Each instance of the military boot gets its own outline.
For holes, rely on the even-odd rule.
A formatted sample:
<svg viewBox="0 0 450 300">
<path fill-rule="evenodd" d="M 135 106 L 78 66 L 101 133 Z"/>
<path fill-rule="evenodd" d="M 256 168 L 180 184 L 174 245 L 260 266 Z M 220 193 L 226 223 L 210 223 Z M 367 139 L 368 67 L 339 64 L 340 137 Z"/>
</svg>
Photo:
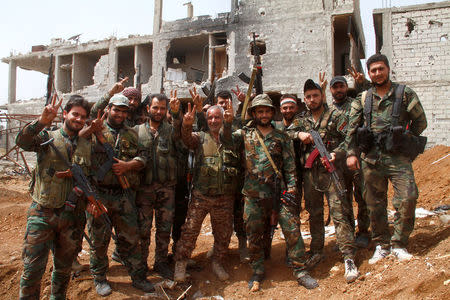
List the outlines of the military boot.
<svg viewBox="0 0 450 300">
<path fill-rule="evenodd" d="M 155 262 L 154 267 L 153 265 L 153 270 L 158 273 L 161 277 L 172 280 L 174 275 L 173 271 L 168 264 L 169 263 L 161 262 Z"/>
<path fill-rule="evenodd" d="M 308 289 L 314 289 L 318 287 L 319 285 L 317 281 L 307 273 L 298 277 L 297 280 L 299 285 L 303 286 Z"/>
<path fill-rule="evenodd" d="M 141 290 L 147 293 L 153 292 L 155 289 L 153 284 L 145 278 L 134 278 L 136 279 L 132 279 L 132 285 L 136 288 Z"/>
<path fill-rule="evenodd" d="M 239 248 L 240 263 L 248 262 L 249 260 L 249 256 L 247 246 L 247 239 L 244 237 L 240 237 L 238 238 Z"/>
<path fill-rule="evenodd" d="M 221 281 L 225 281 L 229 279 L 229 274 L 225 271 L 223 267 L 218 261 L 214 260 L 212 262 L 212 267 L 213 271 L 216 275 Z"/>
<path fill-rule="evenodd" d="M 186 281 L 186 273 L 187 261 L 185 260 L 179 260 L 181 261 L 176 261 L 175 265 L 174 280 L 174 281 L 178 282 L 182 282 Z"/>
</svg>

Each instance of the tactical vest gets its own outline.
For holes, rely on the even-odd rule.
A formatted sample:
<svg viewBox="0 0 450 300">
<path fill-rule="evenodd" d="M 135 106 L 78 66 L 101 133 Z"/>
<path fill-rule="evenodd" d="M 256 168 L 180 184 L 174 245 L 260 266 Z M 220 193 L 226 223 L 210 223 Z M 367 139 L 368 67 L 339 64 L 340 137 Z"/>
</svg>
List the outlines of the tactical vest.
<svg viewBox="0 0 450 300">
<path fill-rule="evenodd" d="M 73 187 L 73 182 L 72 178 L 59 178 L 54 174 L 59 171 L 64 171 L 68 168 L 50 146 L 47 151 L 38 153 L 38 157 L 36 169 L 36 179 L 32 195 L 32 199 L 44 207 L 49 208 L 59 208 L 63 206 Z M 91 143 L 84 138 L 78 137 L 76 149 L 72 156 L 71 162 L 80 166 L 87 175 L 91 165 Z M 53 143 L 68 161 L 68 154 L 65 139 L 61 133 L 61 129 L 53 131 L 48 131 L 49 137 L 54 139 Z"/>
<path fill-rule="evenodd" d="M 137 130 L 139 138 L 139 143 L 148 150 L 149 155 L 147 159 L 144 182 L 147 186 L 155 182 L 163 183 L 176 181 L 177 171 L 177 156 L 175 146 L 172 139 L 173 132 L 172 131 L 172 126 L 166 122 L 161 122 L 157 135 L 153 137 L 150 130 L 148 122 L 147 122 L 137 126 Z"/>
<path fill-rule="evenodd" d="M 105 128 L 102 133 L 107 143 L 112 146 L 114 153 L 114 157 L 124 161 L 129 161 L 138 155 L 138 140 L 137 133 L 127 126 L 123 126 L 116 137 L 115 137 L 110 128 Z M 99 167 L 108 160 L 108 159 L 104 146 L 97 142 L 94 148 L 95 157 L 92 158 L 96 163 L 96 167 Z M 98 184 L 105 186 L 120 186 L 116 176 L 111 169 L 106 174 L 103 180 Z M 133 188 L 139 187 L 141 173 L 136 171 L 132 171 L 125 174 L 128 181 Z"/>
<path fill-rule="evenodd" d="M 320 135 L 328 151 L 332 150 L 339 145 L 339 141 L 335 140 L 330 136 L 328 128 L 332 119 L 333 112 L 334 111 L 330 109 L 326 109 L 323 113 L 322 118 L 317 129 L 313 126 L 315 125 L 308 122 L 308 126 L 304 129 L 307 133 L 314 128 Z M 313 149 L 313 144 L 303 145 L 303 149 L 306 153 L 310 153 Z M 303 164 L 306 162 L 307 156 L 304 162 L 301 163 Z"/>
<path fill-rule="evenodd" d="M 237 180 L 239 161 L 239 157 L 232 150 L 224 148 L 223 145 L 218 145 L 209 133 L 199 132 L 201 146 L 196 153 L 195 162 L 193 184 L 194 190 L 198 191 L 204 195 L 212 196 L 225 194 L 230 195 L 234 194 L 237 187 Z"/>
</svg>

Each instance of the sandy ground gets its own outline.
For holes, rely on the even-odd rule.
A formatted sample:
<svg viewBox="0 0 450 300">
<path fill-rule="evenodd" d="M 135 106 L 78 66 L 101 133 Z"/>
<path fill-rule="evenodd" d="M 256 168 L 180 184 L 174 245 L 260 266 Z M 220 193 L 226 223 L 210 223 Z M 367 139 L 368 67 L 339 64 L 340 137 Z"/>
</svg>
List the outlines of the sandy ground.
<svg viewBox="0 0 450 300">
<path fill-rule="evenodd" d="M 289 269 L 284 262 L 285 244 L 277 229 L 272 250 L 272 258 L 266 262 L 267 277 L 260 292 L 249 294 L 247 287 L 247 281 L 251 274 L 249 265 L 239 263 L 236 236 L 232 237 L 228 259 L 225 266 L 232 278 L 226 282 L 220 282 L 212 273 L 210 262 L 205 256 L 213 242 L 209 220 L 205 220 L 193 257 L 197 264 L 195 269 L 190 271 L 191 277 L 190 283 L 170 289 L 165 288 L 169 299 L 176 299 L 189 285 L 193 285 L 188 293 L 189 300 L 200 295 L 208 299 L 212 296 L 221 296 L 226 299 L 354 299 L 358 298 L 407 299 L 448 299 L 450 290 L 450 226 L 442 222 L 438 214 L 417 220 L 408 248 L 415 258 L 408 262 L 399 262 L 390 257 L 375 265 L 367 264 L 374 248 L 358 250 L 356 262 L 362 275 L 354 284 L 347 284 L 343 278 L 344 266 L 339 253 L 335 251 L 335 236 L 327 238 L 325 250 L 326 260 L 319 264 L 311 273 L 319 282 L 320 288 L 310 291 L 298 286 Z M 0 175 L 0 299 L 16 299 L 18 295 L 20 274 L 22 270 L 21 251 L 26 221 L 26 212 L 31 200 L 27 193 L 28 181 L 24 176 L 5 175 Z M 450 153 L 450 147 L 438 146 L 420 156 L 413 164 L 420 193 L 417 207 L 433 210 L 437 206 L 450 203 L 450 155 L 435 164 L 431 164 Z M 114 291 L 107 299 L 167 299 L 159 287 L 156 294 L 147 295 L 131 286 L 130 280 L 124 267 L 111 261 L 108 278 Z M 84 271 L 71 281 L 68 292 L 68 299 L 102 299 L 95 292 L 91 276 L 88 271 Z M 50 260 L 42 282 L 41 299 L 47 299 L 50 292 L 50 275 L 51 265 Z M 88 246 L 85 241 L 79 258 L 80 262 L 87 267 L 89 259 Z M 302 231 L 308 231 L 307 213 L 302 212 Z M 154 284 L 163 280 L 151 272 L 149 278 Z M 153 255 L 149 259 L 149 266 L 153 264 Z M 308 248 L 310 240 L 306 238 L 305 243 Z M 154 251 L 152 243 L 151 254 Z"/>
</svg>

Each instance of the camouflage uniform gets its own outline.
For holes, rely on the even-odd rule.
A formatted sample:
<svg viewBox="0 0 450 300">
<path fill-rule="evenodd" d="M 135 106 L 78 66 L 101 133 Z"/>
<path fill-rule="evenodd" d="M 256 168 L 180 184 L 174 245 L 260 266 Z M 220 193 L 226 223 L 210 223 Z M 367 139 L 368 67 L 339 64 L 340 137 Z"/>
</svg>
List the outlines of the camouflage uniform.
<svg viewBox="0 0 450 300">
<path fill-rule="evenodd" d="M 238 156 L 230 149 L 215 141 L 211 134 L 203 132 L 192 133 L 192 127 L 188 126 L 183 126 L 182 133 L 182 138 L 185 145 L 189 148 L 195 150 L 195 161 L 192 198 L 188 210 L 186 222 L 183 226 L 181 238 L 176 253 L 176 261 L 189 259 L 193 250 L 205 216 L 209 213 L 211 217 L 211 222 L 214 239 L 214 250 L 213 257 L 218 261 L 222 260 L 226 253 L 232 233 L 233 207 L 234 196 L 237 183 L 237 167 L 239 163 Z"/>
<path fill-rule="evenodd" d="M 145 277 L 147 271 L 141 263 L 141 254 L 138 246 L 139 240 L 138 235 L 137 212 L 135 202 L 135 193 L 133 189 L 123 190 L 116 176 L 111 169 L 109 170 L 102 181 L 97 182 L 98 197 L 107 209 L 109 217 L 111 221 L 117 236 L 117 250 L 132 279 L 141 279 Z M 90 237 L 94 246 L 91 250 L 90 263 L 90 268 L 95 280 L 99 282 L 106 280 L 106 273 L 108 269 L 108 259 L 107 252 L 111 237 L 111 234 L 105 222 L 102 218 L 95 218 L 88 213 L 88 222 L 87 226 Z M 128 161 L 135 158 L 139 159 L 138 138 L 136 132 L 126 126 L 119 129 L 115 129 L 106 124 L 102 133 L 107 143 L 113 147 L 116 158 L 124 161 Z M 94 149 L 92 160 L 93 169 L 98 170 L 108 159 L 104 147 L 98 141 L 94 145 Z M 139 172 L 130 172 L 124 175 L 133 188 L 139 186 Z"/>
<path fill-rule="evenodd" d="M 165 121 L 163 121 L 156 132 L 152 131 L 148 122 L 134 127 L 138 133 L 140 146 L 147 150 L 147 154 L 142 156 L 141 159 L 145 164 L 144 179 L 138 191 L 136 202 L 138 208 L 140 235 L 140 244 L 143 262 L 146 266 L 149 253 L 150 238 L 153 216 L 153 211 L 155 211 L 155 225 L 156 229 L 155 238 L 156 247 L 155 252 L 155 264 L 160 263 L 167 263 L 168 246 L 170 242 L 170 236 L 173 220 L 175 201 L 175 187 L 177 179 L 177 150 L 181 147 L 180 140 L 174 132 L 174 127 Z"/>
<path fill-rule="evenodd" d="M 377 143 L 366 153 L 361 153 L 363 175 L 366 186 L 364 197 L 368 205 L 372 230 L 372 240 L 384 249 L 388 249 L 390 244 L 395 248 L 402 248 L 406 247 L 408 239 L 414 227 L 416 201 L 418 197 L 418 190 L 415 182 L 414 175 L 410 158 L 399 153 L 388 153 L 385 149 L 385 142 Z M 405 90 L 399 122 L 404 128 L 409 124 L 409 129 L 413 134 L 418 136 L 425 130 L 427 123 L 424 111 L 416 93 L 407 86 Z M 370 128 L 375 136 L 388 132 L 392 123 L 391 113 L 395 97 L 395 90 L 398 84 L 392 82 L 390 90 L 383 98 L 379 97 L 374 89 L 371 121 Z M 346 140 L 348 151 L 347 156 L 356 155 L 356 129 L 363 124 L 365 118 L 363 112 L 365 93 L 362 93 L 352 104 L 349 122 L 349 128 Z M 393 205 L 396 211 L 394 219 L 394 232 L 391 238 L 388 226 L 387 215 L 387 201 L 388 179 L 392 182 L 394 189 Z"/>
<path fill-rule="evenodd" d="M 66 209 L 65 203 L 73 187 L 73 180 L 69 178 L 59 178 L 54 174 L 59 171 L 66 171 L 67 167 L 49 146 L 43 147 L 39 145 L 50 138 L 54 138 L 54 144 L 68 160 L 81 166 L 86 175 L 88 173 L 91 162 L 91 145 L 89 141 L 77 136 L 70 138 L 61 128 L 54 131 L 41 131 L 44 127 L 34 120 L 17 135 L 16 144 L 26 151 L 37 152 L 37 163 L 35 171 L 35 181 L 32 196 L 33 201 L 28 211 L 26 231 L 22 256 L 24 263 L 24 269 L 20 281 L 20 299 L 39 299 L 40 291 L 40 283 L 47 264 L 49 250 L 53 251 L 53 267 L 51 299 L 65 299 L 67 287 L 70 279 L 71 266 L 81 244 L 85 216 L 84 211 L 86 204 L 84 198 L 80 198 L 74 210 Z"/>
<path fill-rule="evenodd" d="M 233 143 L 238 145 L 243 143 L 245 150 L 245 181 L 242 191 L 244 195 L 244 218 L 249 245 L 250 263 L 254 274 L 264 274 L 264 236 L 269 225 L 274 193 L 274 186 L 275 172 L 256 136 L 261 134 L 252 122 L 233 133 Z M 304 251 L 304 245 L 300 230 L 300 223 L 299 216 L 289 207 L 281 202 L 278 218 L 287 244 L 289 258 L 294 268 L 294 274 L 297 278 L 302 276 L 306 273 Z M 287 190 L 296 191 L 295 164 L 292 145 L 288 136 L 279 130 L 274 128 L 269 134 L 262 138 L 276 164 L 284 176 Z"/>
<path fill-rule="evenodd" d="M 314 162 L 311 169 L 304 168 L 303 179 L 305 206 L 310 216 L 310 227 L 311 237 L 310 252 L 315 253 L 322 253 L 324 245 L 324 194 L 328 197 L 330 205 L 330 211 L 336 231 L 337 241 L 339 248 L 345 259 L 353 259 L 354 251 L 354 242 L 353 229 L 350 223 L 351 206 L 339 194 L 331 180 L 331 176 L 322 164 L 319 156 Z M 347 124 L 347 119 L 345 115 L 333 109 L 324 108 L 323 112 L 319 119 L 315 121 L 310 111 L 306 112 L 303 116 L 294 120 L 289 130 L 289 134 L 293 140 L 298 139 L 298 132 L 308 132 L 312 130 L 318 131 L 328 151 L 336 153 L 336 161 L 335 165 L 342 182 L 342 172 L 340 168 L 342 159 L 346 156 L 343 150 L 343 142 L 340 145 L 339 141 L 343 141 Z M 303 166 L 314 148 L 312 144 L 301 144 L 301 162 Z"/>
<path fill-rule="evenodd" d="M 346 195 L 346 199 L 352 208 L 353 196 L 358 206 L 357 220 L 358 226 L 358 234 L 363 234 L 367 235 L 370 226 L 370 222 L 367 205 L 363 197 L 363 191 L 364 185 L 362 175 L 360 170 L 353 171 L 348 169 L 347 165 L 345 160 L 342 160 L 343 180 L 344 178 L 345 187 L 347 191 Z M 347 118 L 349 116 L 351 108 L 351 104 L 355 99 L 348 97 L 340 103 L 333 102 L 333 106 L 338 110 L 346 114 Z M 353 213 L 349 215 L 351 223 L 354 229 L 354 217 Z"/>
</svg>

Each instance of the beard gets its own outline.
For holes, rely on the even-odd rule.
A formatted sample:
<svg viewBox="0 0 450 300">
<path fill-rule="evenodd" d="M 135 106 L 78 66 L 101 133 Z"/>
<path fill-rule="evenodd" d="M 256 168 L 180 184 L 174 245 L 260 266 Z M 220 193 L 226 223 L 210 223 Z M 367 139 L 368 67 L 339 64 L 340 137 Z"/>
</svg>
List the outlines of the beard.
<svg viewBox="0 0 450 300">
<path fill-rule="evenodd" d="M 346 96 L 346 94 L 344 93 L 334 93 L 336 94 L 332 94 L 333 98 L 336 102 L 340 102 L 344 100 L 345 100 Z"/>
<path fill-rule="evenodd" d="M 387 79 L 380 83 L 374 82 L 373 83 L 376 87 L 380 87 L 386 85 L 390 80 L 390 76 L 388 76 Z"/>
<path fill-rule="evenodd" d="M 162 121 L 163 121 L 164 117 L 165 116 L 159 117 L 161 116 L 156 116 L 153 114 L 149 114 L 149 118 L 150 118 L 152 122 L 158 123 Z"/>
<path fill-rule="evenodd" d="M 271 124 L 270 119 L 267 123 L 263 123 L 262 119 L 256 118 L 255 117 L 255 122 L 257 126 L 265 127 L 269 127 Z"/>
<path fill-rule="evenodd" d="M 67 129 L 77 134 L 78 134 L 78 132 L 84 127 L 82 126 L 79 128 L 75 128 L 70 121 L 65 121 L 64 123 Z"/>
</svg>

